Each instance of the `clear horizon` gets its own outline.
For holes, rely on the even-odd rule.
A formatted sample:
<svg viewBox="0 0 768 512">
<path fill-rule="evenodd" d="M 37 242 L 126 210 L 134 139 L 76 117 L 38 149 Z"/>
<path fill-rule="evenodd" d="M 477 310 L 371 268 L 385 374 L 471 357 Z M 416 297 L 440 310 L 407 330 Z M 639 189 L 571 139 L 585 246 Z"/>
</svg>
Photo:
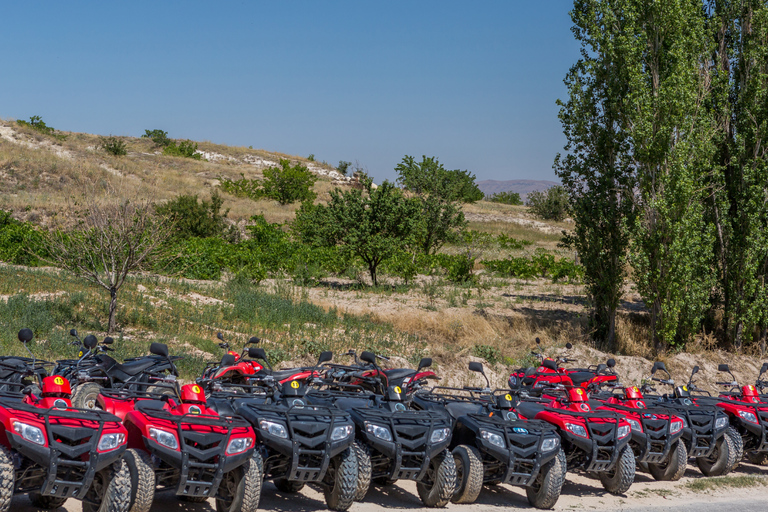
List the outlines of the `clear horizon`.
<svg viewBox="0 0 768 512">
<path fill-rule="evenodd" d="M 567 94 L 562 79 L 580 54 L 570 31 L 570 2 L 558 0 L 537 4 L 496 0 L 479 4 L 455 1 L 391 2 L 380 4 L 347 1 L 325 2 L 228 2 L 212 5 L 202 2 L 173 2 L 6 4 L 6 25 L 0 38 L 5 49 L 0 59 L 7 76 L 0 91 L 0 117 L 25 119 L 37 114 L 57 129 L 90 133 L 139 136 L 147 129 L 164 129 L 174 138 L 186 138 L 307 156 L 336 165 L 339 160 L 358 161 L 378 180 L 395 178 L 394 167 L 405 154 L 435 156 L 449 169 L 468 169 L 480 180 L 557 180 L 551 165 L 565 143 L 554 102 Z"/>
</svg>

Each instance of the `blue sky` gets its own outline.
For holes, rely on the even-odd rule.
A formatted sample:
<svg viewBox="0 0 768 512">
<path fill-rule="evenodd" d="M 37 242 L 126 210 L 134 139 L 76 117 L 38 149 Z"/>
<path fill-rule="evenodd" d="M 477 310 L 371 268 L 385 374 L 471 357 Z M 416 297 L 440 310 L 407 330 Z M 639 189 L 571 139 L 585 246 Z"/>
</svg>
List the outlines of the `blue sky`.
<svg viewBox="0 0 768 512">
<path fill-rule="evenodd" d="M 93 133 L 138 136 L 146 129 L 163 128 L 171 137 L 210 141 L 315 157 L 333 164 L 341 160 L 359 161 L 379 180 L 395 178 L 393 168 L 405 154 L 437 156 L 447 168 L 469 169 L 482 179 L 555 179 L 551 163 L 565 142 L 557 115 L 556 99 L 566 96 L 562 80 L 578 56 L 578 47 L 571 34 L 568 13 L 572 3 L 563 0 L 527 1 L 271 1 L 227 2 L 5 2 L 0 37 L 0 117 L 26 119 L 36 114 L 58 129 Z"/>
</svg>

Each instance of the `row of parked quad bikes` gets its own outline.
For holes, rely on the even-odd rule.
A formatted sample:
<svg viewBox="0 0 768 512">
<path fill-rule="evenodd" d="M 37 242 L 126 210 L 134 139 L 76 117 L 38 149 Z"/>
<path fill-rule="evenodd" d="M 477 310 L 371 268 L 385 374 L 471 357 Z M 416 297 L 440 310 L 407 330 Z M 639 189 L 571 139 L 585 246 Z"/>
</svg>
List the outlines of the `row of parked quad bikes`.
<svg viewBox="0 0 768 512">
<path fill-rule="evenodd" d="M 322 489 L 329 509 L 346 511 L 354 501 L 364 500 L 370 486 L 386 486 L 400 479 L 415 480 L 420 499 L 428 508 L 475 501 L 485 485 L 509 484 L 524 487 L 531 506 L 546 509 L 557 503 L 567 470 L 585 471 L 597 477 L 607 492 L 620 495 L 630 488 L 637 469 L 649 472 L 656 480 L 679 480 L 692 458 L 705 476 L 727 475 L 745 456 L 754 464 L 768 463 L 768 382 L 760 380 L 768 368 L 764 363 L 755 385 L 740 386 L 726 364 L 718 367 L 730 380 L 715 383 L 726 389 L 715 398 L 694 385 L 695 366 L 687 385 L 676 385 L 660 361 L 652 366 L 648 383 L 669 386 L 671 392 L 659 395 L 651 385 L 623 387 L 614 371 L 615 361 L 580 370 L 561 366 L 574 361 L 566 356 L 550 358 L 538 353 L 540 367 L 516 370 L 509 378 L 510 389 L 429 386 L 437 378 L 427 357 L 415 369 L 380 369 L 377 354 L 348 352 L 349 364 L 333 364 L 331 352 L 322 352 L 316 366 L 273 371 L 255 337 L 238 354 L 218 335 L 226 355 L 208 365 L 196 383 L 179 385 L 177 369 L 166 345 L 153 342 L 148 355 L 119 363 L 108 355 L 112 339 L 80 338 L 71 330 L 79 357 L 52 363 L 29 357 L 0 356 L 0 512 L 8 511 L 13 494 L 28 493 L 35 506 L 56 509 L 70 497 L 82 501 L 84 511 L 147 512 L 157 491 L 172 491 L 182 500 L 201 503 L 213 497 L 218 512 L 256 511 L 264 480 L 272 480 L 280 492 L 295 493 L 308 483 Z M 26 347 L 34 334 L 25 328 L 18 335 Z M 481 363 L 472 362 L 468 368 L 485 376 Z"/>
</svg>

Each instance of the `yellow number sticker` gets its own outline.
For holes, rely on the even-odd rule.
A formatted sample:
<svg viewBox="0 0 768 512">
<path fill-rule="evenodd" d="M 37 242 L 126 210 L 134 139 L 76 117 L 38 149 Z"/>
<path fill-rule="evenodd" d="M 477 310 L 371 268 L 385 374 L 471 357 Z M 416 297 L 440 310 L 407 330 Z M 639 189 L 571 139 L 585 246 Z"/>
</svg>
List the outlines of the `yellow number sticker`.
<svg viewBox="0 0 768 512">
<path fill-rule="evenodd" d="M 399 386 L 395 386 L 394 390 L 397 394 L 401 394 L 402 393 L 402 389 Z"/>
<path fill-rule="evenodd" d="M 291 381 L 291 387 L 295 389 L 298 389 L 300 385 L 298 381 L 294 380 L 295 381 Z"/>
<path fill-rule="evenodd" d="M 684 389 L 682 390 L 687 391 L 687 386 L 686 387 L 685 385 L 681 387 Z"/>
<path fill-rule="evenodd" d="M 512 401 L 512 396 L 510 394 L 506 394 L 505 396 L 505 400 L 508 401 Z"/>
<path fill-rule="evenodd" d="M 55 376 L 54 383 L 57 385 L 64 385 L 64 380 L 62 377 L 58 376 L 56 378 Z"/>
<path fill-rule="evenodd" d="M 584 393 L 582 389 L 581 388 L 577 388 L 576 390 L 579 395 L 582 395 Z"/>
<path fill-rule="evenodd" d="M 634 392 L 639 392 L 639 390 L 637 386 L 634 386 L 633 388 Z"/>
<path fill-rule="evenodd" d="M 194 385 L 192 389 L 193 393 L 198 394 L 201 392 L 201 388 L 197 385 Z"/>
<path fill-rule="evenodd" d="M 84 352 L 83 351 L 79 351 L 78 356 L 78 357 L 82 357 L 84 354 Z"/>
</svg>

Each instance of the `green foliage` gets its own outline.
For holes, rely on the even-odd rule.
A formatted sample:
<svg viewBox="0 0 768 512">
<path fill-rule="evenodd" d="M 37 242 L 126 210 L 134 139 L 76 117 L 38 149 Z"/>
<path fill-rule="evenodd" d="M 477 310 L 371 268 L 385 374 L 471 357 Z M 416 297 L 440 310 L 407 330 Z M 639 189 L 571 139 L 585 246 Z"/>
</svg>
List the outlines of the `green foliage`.
<svg viewBox="0 0 768 512">
<path fill-rule="evenodd" d="M 307 158 L 308 161 L 313 162 L 315 161 L 315 155 L 313 154 L 309 154 Z"/>
<path fill-rule="evenodd" d="M 177 146 L 176 141 L 172 141 L 164 147 L 163 152 L 164 155 L 181 157 L 190 158 L 198 160 L 202 160 L 202 155 L 196 152 L 198 148 L 198 144 L 189 140 L 181 141 Z"/>
<path fill-rule="evenodd" d="M 237 239 L 238 233 L 235 227 L 229 228 L 225 220 L 229 212 L 229 208 L 222 212 L 223 200 L 218 193 L 214 192 L 211 197 L 210 201 L 203 200 L 198 202 L 198 195 L 180 195 L 164 204 L 156 207 L 157 213 L 168 218 L 173 223 L 176 238 L 185 239 L 195 237 L 199 238 L 220 237 L 233 241 Z"/>
<path fill-rule="evenodd" d="M 52 136 L 59 139 L 63 140 L 67 137 L 63 135 L 54 133 L 57 131 L 53 127 L 49 126 L 42 120 L 41 116 L 31 116 L 29 121 L 17 120 L 17 124 L 31 128 L 40 133 L 46 135 Z"/>
<path fill-rule="evenodd" d="M 263 171 L 264 179 L 262 185 L 263 196 L 273 199 L 284 205 L 296 202 L 310 202 L 314 200 L 317 194 L 311 189 L 318 178 L 304 166 L 299 163 L 292 167 L 288 159 L 279 159 L 280 167 L 272 167 Z"/>
<path fill-rule="evenodd" d="M 422 157 L 422 162 L 416 162 L 413 157 L 406 155 L 401 162 L 396 166 L 395 170 L 398 174 L 397 182 L 402 185 L 404 189 L 419 194 L 439 196 L 443 201 L 451 202 L 456 201 L 471 203 L 483 199 L 484 196 L 475 183 L 475 176 L 468 171 L 454 170 L 446 170 L 436 157 Z"/>
<path fill-rule="evenodd" d="M 173 142 L 168 136 L 167 132 L 159 129 L 152 130 L 145 130 L 145 134 L 141 138 L 148 138 L 152 140 L 155 144 L 159 146 L 164 147 L 170 146 Z"/>
<path fill-rule="evenodd" d="M 244 197 L 249 198 L 255 201 L 263 197 L 262 182 L 261 180 L 251 179 L 246 179 L 241 172 L 241 179 L 233 180 L 219 175 L 220 186 L 225 192 L 238 197 Z"/>
<path fill-rule="evenodd" d="M 502 355 L 500 349 L 496 347 L 490 345 L 486 345 L 480 344 L 472 347 L 472 354 L 476 357 L 482 358 L 490 364 L 495 364 L 502 361 Z"/>
<path fill-rule="evenodd" d="M 107 137 L 101 137 L 99 145 L 102 149 L 111 154 L 115 156 L 125 156 L 127 153 L 127 147 L 125 142 L 121 138 L 113 136 Z"/>
<path fill-rule="evenodd" d="M 39 266 L 41 263 L 37 256 L 46 256 L 43 240 L 43 235 L 30 223 L 16 221 L 9 212 L 0 210 L 0 261 L 18 265 Z"/>
<path fill-rule="evenodd" d="M 569 202 L 568 191 L 562 186 L 554 186 L 544 191 L 534 191 L 528 194 L 526 204 L 534 214 L 543 219 L 550 220 L 560 221 L 566 218 L 569 214 Z"/>
<path fill-rule="evenodd" d="M 475 262 L 475 258 L 465 254 L 460 254 L 454 258 L 450 265 L 447 268 L 448 279 L 457 283 L 464 283 L 474 279 L 473 270 Z"/>
<path fill-rule="evenodd" d="M 338 165 L 337 167 L 337 171 L 341 173 L 343 175 L 347 175 L 347 173 L 352 163 L 348 161 L 345 161 L 341 160 Z"/>
<path fill-rule="evenodd" d="M 497 235 L 497 242 L 502 249 L 509 249 L 518 250 L 522 249 L 533 244 L 533 242 L 526 240 L 520 240 L 513 238 L 503 234 Z"/>
<path fill-rule="evenodd" d="M 539 249 L 530 257 L 512 257 L 502 260 L 486 260 L 482 262 L 485 268 L 506 277 L 514 277 L 522 279 L 533 279 L 538 277 L 549 278 L 554 282 L 561 280 L 572 282 L 579 282 L 583 276 L 583 267 L 568 259 L 562 258 L 558 260 L 553 255 Z"/>
<path fill-rule="evenodd" d="M 519 193 L 507 191 L 503 192 L 496 193 L 490 196 L 486 196 L 486 200 L 491 202 L 504 204 L 511 205 L 523 205 L 523 202 Z"/>
<path fill-rule="evenodd" d="M 392 184 L 386 181 L 379 187 L 373 188 L 371 180 L 364 182 L 365 191 L 357 189 L 345 191 L 337 189 L 331 192 L 331 199 L 327 206 L 304 203 L 297 213 L 293 228 L 305 243 L 321 247 L 329 247 L 338 246 L 349 256 L 359 257 L 367 266 L 374 286 L 378 285 L 377 270 L 380 264 L 404 249 L 408 244 L 413 233 L 417 208 L 414 202 L 409 200 Z"/>
</svg>

